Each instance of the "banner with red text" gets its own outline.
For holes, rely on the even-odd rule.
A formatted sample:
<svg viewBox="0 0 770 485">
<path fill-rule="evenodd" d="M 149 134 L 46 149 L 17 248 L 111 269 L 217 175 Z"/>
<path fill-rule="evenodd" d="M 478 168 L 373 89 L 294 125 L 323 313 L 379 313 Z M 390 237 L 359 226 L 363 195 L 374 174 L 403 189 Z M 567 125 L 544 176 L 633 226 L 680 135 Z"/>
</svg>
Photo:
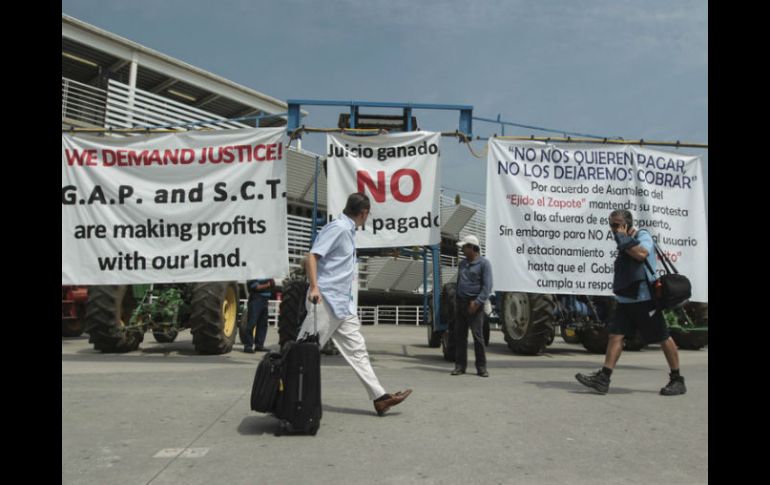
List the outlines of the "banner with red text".
<svg viewBox="0 0 770 485">
<path fill-rule="evenodd" d="M 607 220 L 611 211 L 624 208 L 632 213 L 635 228 L 648 230 L 679 271 L 692 281 L 693 301 L 708 302 L 708 239 L 704 192 L 700 157 L 628 145 L 578 144 L 556 144 L 532 141 L 511 141 L 491 139 L 489 143 L 487 174 L 486 223 L 486 254 L 495 269 L 494 288 L 501 291 L 598 295 L 611 295 L 616 245 Z M 657 270 L 662 272 L 662 264 L 658 260 Z"/>
<path fill-rule="evenodd" d="M 288 274 L 286 211 L 286 148 L 282 145 L 283 127 L 142 135 L 123 138 L 62 134 L 62 283 L 83 285 L 223 281 L 262 277 L 280 279 Z"/>
<path fill-rule="evenodd" d="M 329 214 L 336 218 L 343 211 L 348 196 L 355 192 L 364 192 L 371 200 L 371 213 L 364 228 L 357 231 L 356 246 L 360 248 L 375 248 L 438 244 L 440 240 L 439 173 L 439 133 L 417 131 L 373 136 L 354 136 L 343 134 L 328 134 L 327 139 L 328 188 L 327 193 Z"/>
</svg>

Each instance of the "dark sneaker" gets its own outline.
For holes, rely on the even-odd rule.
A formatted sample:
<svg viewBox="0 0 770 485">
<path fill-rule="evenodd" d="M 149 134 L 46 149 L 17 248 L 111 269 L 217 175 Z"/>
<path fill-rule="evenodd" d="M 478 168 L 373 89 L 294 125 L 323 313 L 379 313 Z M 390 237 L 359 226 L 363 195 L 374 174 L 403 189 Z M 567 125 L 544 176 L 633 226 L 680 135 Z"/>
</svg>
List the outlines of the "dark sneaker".
<svg viewBox="0 0 770 485">
<path fill-rule="evenodd" d="M 684 378 L 680 376 L 676 378 L 671 378 L 668 384 L 660 390 L 660 395 L 668 395 L 666 396 L 685 394 L 686 392 L 686 387 L 684 382 Z"/>
<path fill-rule="evenodd" d="M 244 350 L 245 353 L 255 353 L 255 350 L 253 348 L 249 347 L 245 347 Z"/>
<path fill-rule="evenodd" d="M 452 376 L 460 375 L 465 374 L 465 369 L 457 367 L 455 367 L 455 368 L 451 373 Z"/>
<path fill-rule="evenodd" d="M 607 394 L 610 382 L 610 379 L 600 370 L 592 374 L 587 375 L 579 373 L 575 375 L 577 381 L 586 386 L 594 389 L 600 393 Z"/>
<path fill-rule="evenodd" d="M 481 376 L 482 377 L 489 377 L 489 374 L 485 367 L 482 367 L 477 369 L 477 375 Z"/>
</svg>

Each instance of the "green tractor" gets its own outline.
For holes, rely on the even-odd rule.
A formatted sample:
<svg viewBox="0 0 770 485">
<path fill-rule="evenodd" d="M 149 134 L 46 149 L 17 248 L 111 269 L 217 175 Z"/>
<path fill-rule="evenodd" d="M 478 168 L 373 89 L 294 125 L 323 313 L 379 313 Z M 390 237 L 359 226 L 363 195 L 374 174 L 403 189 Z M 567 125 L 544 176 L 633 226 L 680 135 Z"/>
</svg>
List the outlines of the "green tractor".
<svg viewBox="0 0 770 485">
<path fill-rule="evenodd" d="M 193 336 L 193 345 L 198 352 L 205 354 L 223 354 L 231 351 L 237 334 L 238 323 L 245 312 L 245 300 L 247 293 L 245 285 L 231 281 L 181 284 L 91 286 L 89 291 L 85 314 L 85 325 L 95 349 L 107 353 L 121 353 L 136 350 L 143 340 L 146 330 L 151 330 L 156 341 L 163 343 L 173 342 L 181 329 L 190 328 Z"/>
<path fill-rule="evenodd" d="M 613 319 L 617 304 L 616 299 L 612 296 L 590 296 L 558 295 L 558 316 L 563 338 L 566 343 L 580 343 L 591 353 L 605 354 L 609 339 L 608 324 Z M 708 344 L 708 303 L 689 302 L 683 306 L 672 310 L 664 310 L 663 315 L 668 325 L 671 336 L 680 349 L 697 350 Z M 647 343 L 639 332 L 634 336 L 624 338 L 624 350 L 641 350 L 646 347 Z"/>
<path fill-rule="evenodd" d="M 669 327 L 670 333 L 678 348 L 686 350 L 699 350 L 708 344 L 708 303 L 693 302 L 689 302 L 684 305 L 674 310 L 664 311 L 664 316 Z"/>
</svg>

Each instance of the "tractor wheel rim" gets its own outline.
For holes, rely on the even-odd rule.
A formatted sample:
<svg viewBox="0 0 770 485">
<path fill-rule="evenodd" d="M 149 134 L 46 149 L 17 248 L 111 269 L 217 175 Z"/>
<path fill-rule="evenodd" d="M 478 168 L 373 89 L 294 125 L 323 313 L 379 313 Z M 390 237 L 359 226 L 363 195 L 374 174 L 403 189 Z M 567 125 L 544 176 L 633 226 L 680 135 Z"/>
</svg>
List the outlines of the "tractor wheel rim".
<svg viewBox="0 0 770 485">
<path fill-rule="evenodd" d="M 233 334 L 236 326 L 237 307 L 235 293 L 231 287 L 228 287 L 222 306 L 222 313 L 224 320 L 224 332 L 227 337 Z"/>
</svg>

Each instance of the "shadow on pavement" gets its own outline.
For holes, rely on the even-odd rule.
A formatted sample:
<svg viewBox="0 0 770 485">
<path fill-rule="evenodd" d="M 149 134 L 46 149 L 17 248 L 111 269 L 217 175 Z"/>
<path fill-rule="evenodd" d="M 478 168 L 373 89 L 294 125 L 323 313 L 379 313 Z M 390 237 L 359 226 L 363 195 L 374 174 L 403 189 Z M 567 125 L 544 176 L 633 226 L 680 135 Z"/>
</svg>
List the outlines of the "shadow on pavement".
<svg viewBox="0 0 770 485">
<path fill-rule="evenodd" d="M 568 381 L 525 381 L 526 384 L 531 384 L 543 389 L 559 389 L 568 391 L 573 394 L 583 394 L 600 396 L 603 395 L 589 388 L 584 386 L 578 382 L 573 380 L 572 382 Z M 643 393 L 649 393 L 658 394 L 658 391 L 648 390 L 631 389 L 611 386 L 607 395 L 620 394 Z"/>
<path fill-rule="evenodd" d="M 274 434 L 279 426 L 279 422 L 274 416 L 263 415 L 265 416 L 249 416 L 244 418 L 239 425 L 237 429 L 238 433 L 242 435 L 253 435 Z"/>
</svg>

